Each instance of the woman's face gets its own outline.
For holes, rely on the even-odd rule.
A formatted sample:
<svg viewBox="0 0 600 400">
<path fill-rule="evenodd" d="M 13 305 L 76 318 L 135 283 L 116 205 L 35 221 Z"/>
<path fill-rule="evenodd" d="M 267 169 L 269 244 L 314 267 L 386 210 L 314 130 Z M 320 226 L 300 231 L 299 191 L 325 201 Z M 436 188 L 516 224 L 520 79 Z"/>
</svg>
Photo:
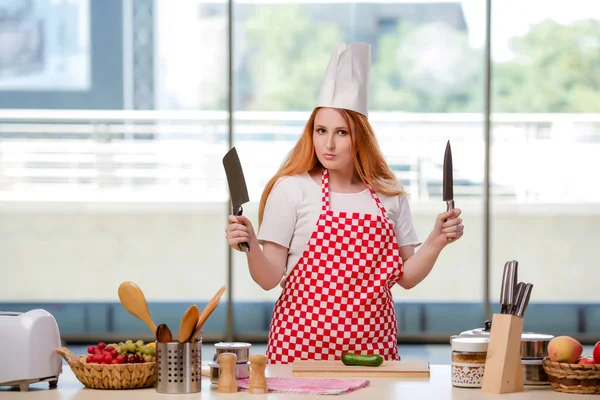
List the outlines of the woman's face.
<svg viewBox="0 0 600 400">
<path fill-rule="evenodd" d="M 316 113 L 313 135 L 313 145 L 316 156 L 323 166 L 329 170 L 334 170 L 343 171 L 354 168 L 353 152 L 353 144 L 348 130 L 352 127 L 348 127 L 344 119 L 335 109 L 329 108 L 322 108 Z"/>
</svg>

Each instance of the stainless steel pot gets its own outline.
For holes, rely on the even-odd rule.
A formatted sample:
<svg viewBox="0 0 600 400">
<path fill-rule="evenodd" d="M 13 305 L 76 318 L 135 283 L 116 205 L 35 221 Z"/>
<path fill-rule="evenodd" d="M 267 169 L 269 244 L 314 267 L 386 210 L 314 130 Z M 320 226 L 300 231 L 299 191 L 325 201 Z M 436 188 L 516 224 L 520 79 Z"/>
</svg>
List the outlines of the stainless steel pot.
<svg viewBox="0 0 600 400">
<path fill-rule="evenodd" d="M 552 335 L 532 333 L 523 333 L 521 337 L 521 353 L 522 359 L 531 359 L 542 360 L 546 356 L 548 356 L 548 343 L 555 337 Z"/>
<path fill-rule="evenodd" d="M 214 361 L 216 361 L 221 353 L 232 353 L 236 354 L 237 358 L 237 363 L 244 363 L 249 361 L 249 359 L 251 344 L 242 342 L 220 342 L 215 344 L 215 350 Z"/>
<path fill-rule="evenodd" d="M 245 379 L 250 377 L 250 361 L 243 363 L 236 363 L 236 379 Z M 220 374 L 219 363 L 215 361 L 208 362 L 210 370 L 210 379 L 212 384 L 218 384 L 219 376 Z"/>
</svg>

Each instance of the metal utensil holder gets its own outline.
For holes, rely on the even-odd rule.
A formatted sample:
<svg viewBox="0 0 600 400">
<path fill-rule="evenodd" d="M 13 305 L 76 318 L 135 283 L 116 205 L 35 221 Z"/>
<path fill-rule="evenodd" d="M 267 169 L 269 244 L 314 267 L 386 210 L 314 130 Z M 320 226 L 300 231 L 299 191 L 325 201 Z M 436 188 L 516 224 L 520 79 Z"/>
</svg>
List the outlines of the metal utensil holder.
<svg viewBox="0 0 600 400">
<path fill-rule="evenodd" d="M 156 391 L 160 393 L 171 394 L 184 394 L 201 392 L 202 374 L 202 338 L 197 341 L 184 343 L 174 342 L 165 343 L 157 342 L 156 345 L 158 376 L 156 387 Z"/>
</svg>

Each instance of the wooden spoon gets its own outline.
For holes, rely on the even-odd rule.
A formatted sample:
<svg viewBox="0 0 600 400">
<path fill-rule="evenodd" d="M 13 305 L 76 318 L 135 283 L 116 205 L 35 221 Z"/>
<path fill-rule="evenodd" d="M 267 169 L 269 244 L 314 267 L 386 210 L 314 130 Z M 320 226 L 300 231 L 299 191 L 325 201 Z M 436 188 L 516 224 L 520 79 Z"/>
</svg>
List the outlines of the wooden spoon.
<svg viewBox="0 0 600 400">
<path fill-rule="evenodd" d="M 122 283 L 119 287 L 118 291 L 119 299 L 126 310 L 141 320 L 147 325 L 154 336 L 156 333 L 157 327 L 150 316 L 147 303 L 144 295 L 140 288 L 135 283 L 127 281 Z"/>
<path fill-rule="evenodd" d="M 198 307 L 195 305 L 191 305 L 185 312 L 182 318 L 179 329 L 178 338 L 179 342 L 182 343 L 187 342 L 190 338 L 196 327 L 200 313 Z"/>
<path fill-rule="evenodd" d="M 156 338 L 157 342 L 166 343 L 172 342 L 173 341 L 171 332 L 167 325 L 163 323 L 158 326 L 156 333 Z"/>
<path fill-rule="evenodd" d="M 202 311 L 198 319 L 195 330 L 190 338 L 190 341 L 195 341 L 199 340 L 200 331 L 202 327 L 208 318 L 214 310 L 219 305 L 220 298 L 226 289 L 226 286 L 222 286 L 212 299 L 209 302 Z"/>
</svg>

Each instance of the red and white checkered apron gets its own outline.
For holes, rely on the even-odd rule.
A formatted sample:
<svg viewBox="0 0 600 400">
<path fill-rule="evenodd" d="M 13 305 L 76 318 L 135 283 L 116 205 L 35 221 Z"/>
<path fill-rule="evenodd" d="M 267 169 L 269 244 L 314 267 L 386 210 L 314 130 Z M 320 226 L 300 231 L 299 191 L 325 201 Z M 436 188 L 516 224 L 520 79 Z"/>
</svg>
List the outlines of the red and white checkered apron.
<svg viewBox="0 0 600 400">
<path fill-rule="evenodd" d="M 377 215 L 345 212 L 335 213 L 329 209 L 328 173 L 324 168 L 322 176 L 322 211 L 304 253 L 285 281 L 284 288 L 274 307 L 267 348 L 267 354 L 270 363 L 289 363 L 296 359 L 339 360 L 344 353 L 377 353 L 387 360 L 399 360 L 396 317 L 390 289 L 402 275 L 402 262 L 393 226 L 385 213 L 385 209 L 374 191 L 368 188 L 381 213 Z"/>
</svg>

